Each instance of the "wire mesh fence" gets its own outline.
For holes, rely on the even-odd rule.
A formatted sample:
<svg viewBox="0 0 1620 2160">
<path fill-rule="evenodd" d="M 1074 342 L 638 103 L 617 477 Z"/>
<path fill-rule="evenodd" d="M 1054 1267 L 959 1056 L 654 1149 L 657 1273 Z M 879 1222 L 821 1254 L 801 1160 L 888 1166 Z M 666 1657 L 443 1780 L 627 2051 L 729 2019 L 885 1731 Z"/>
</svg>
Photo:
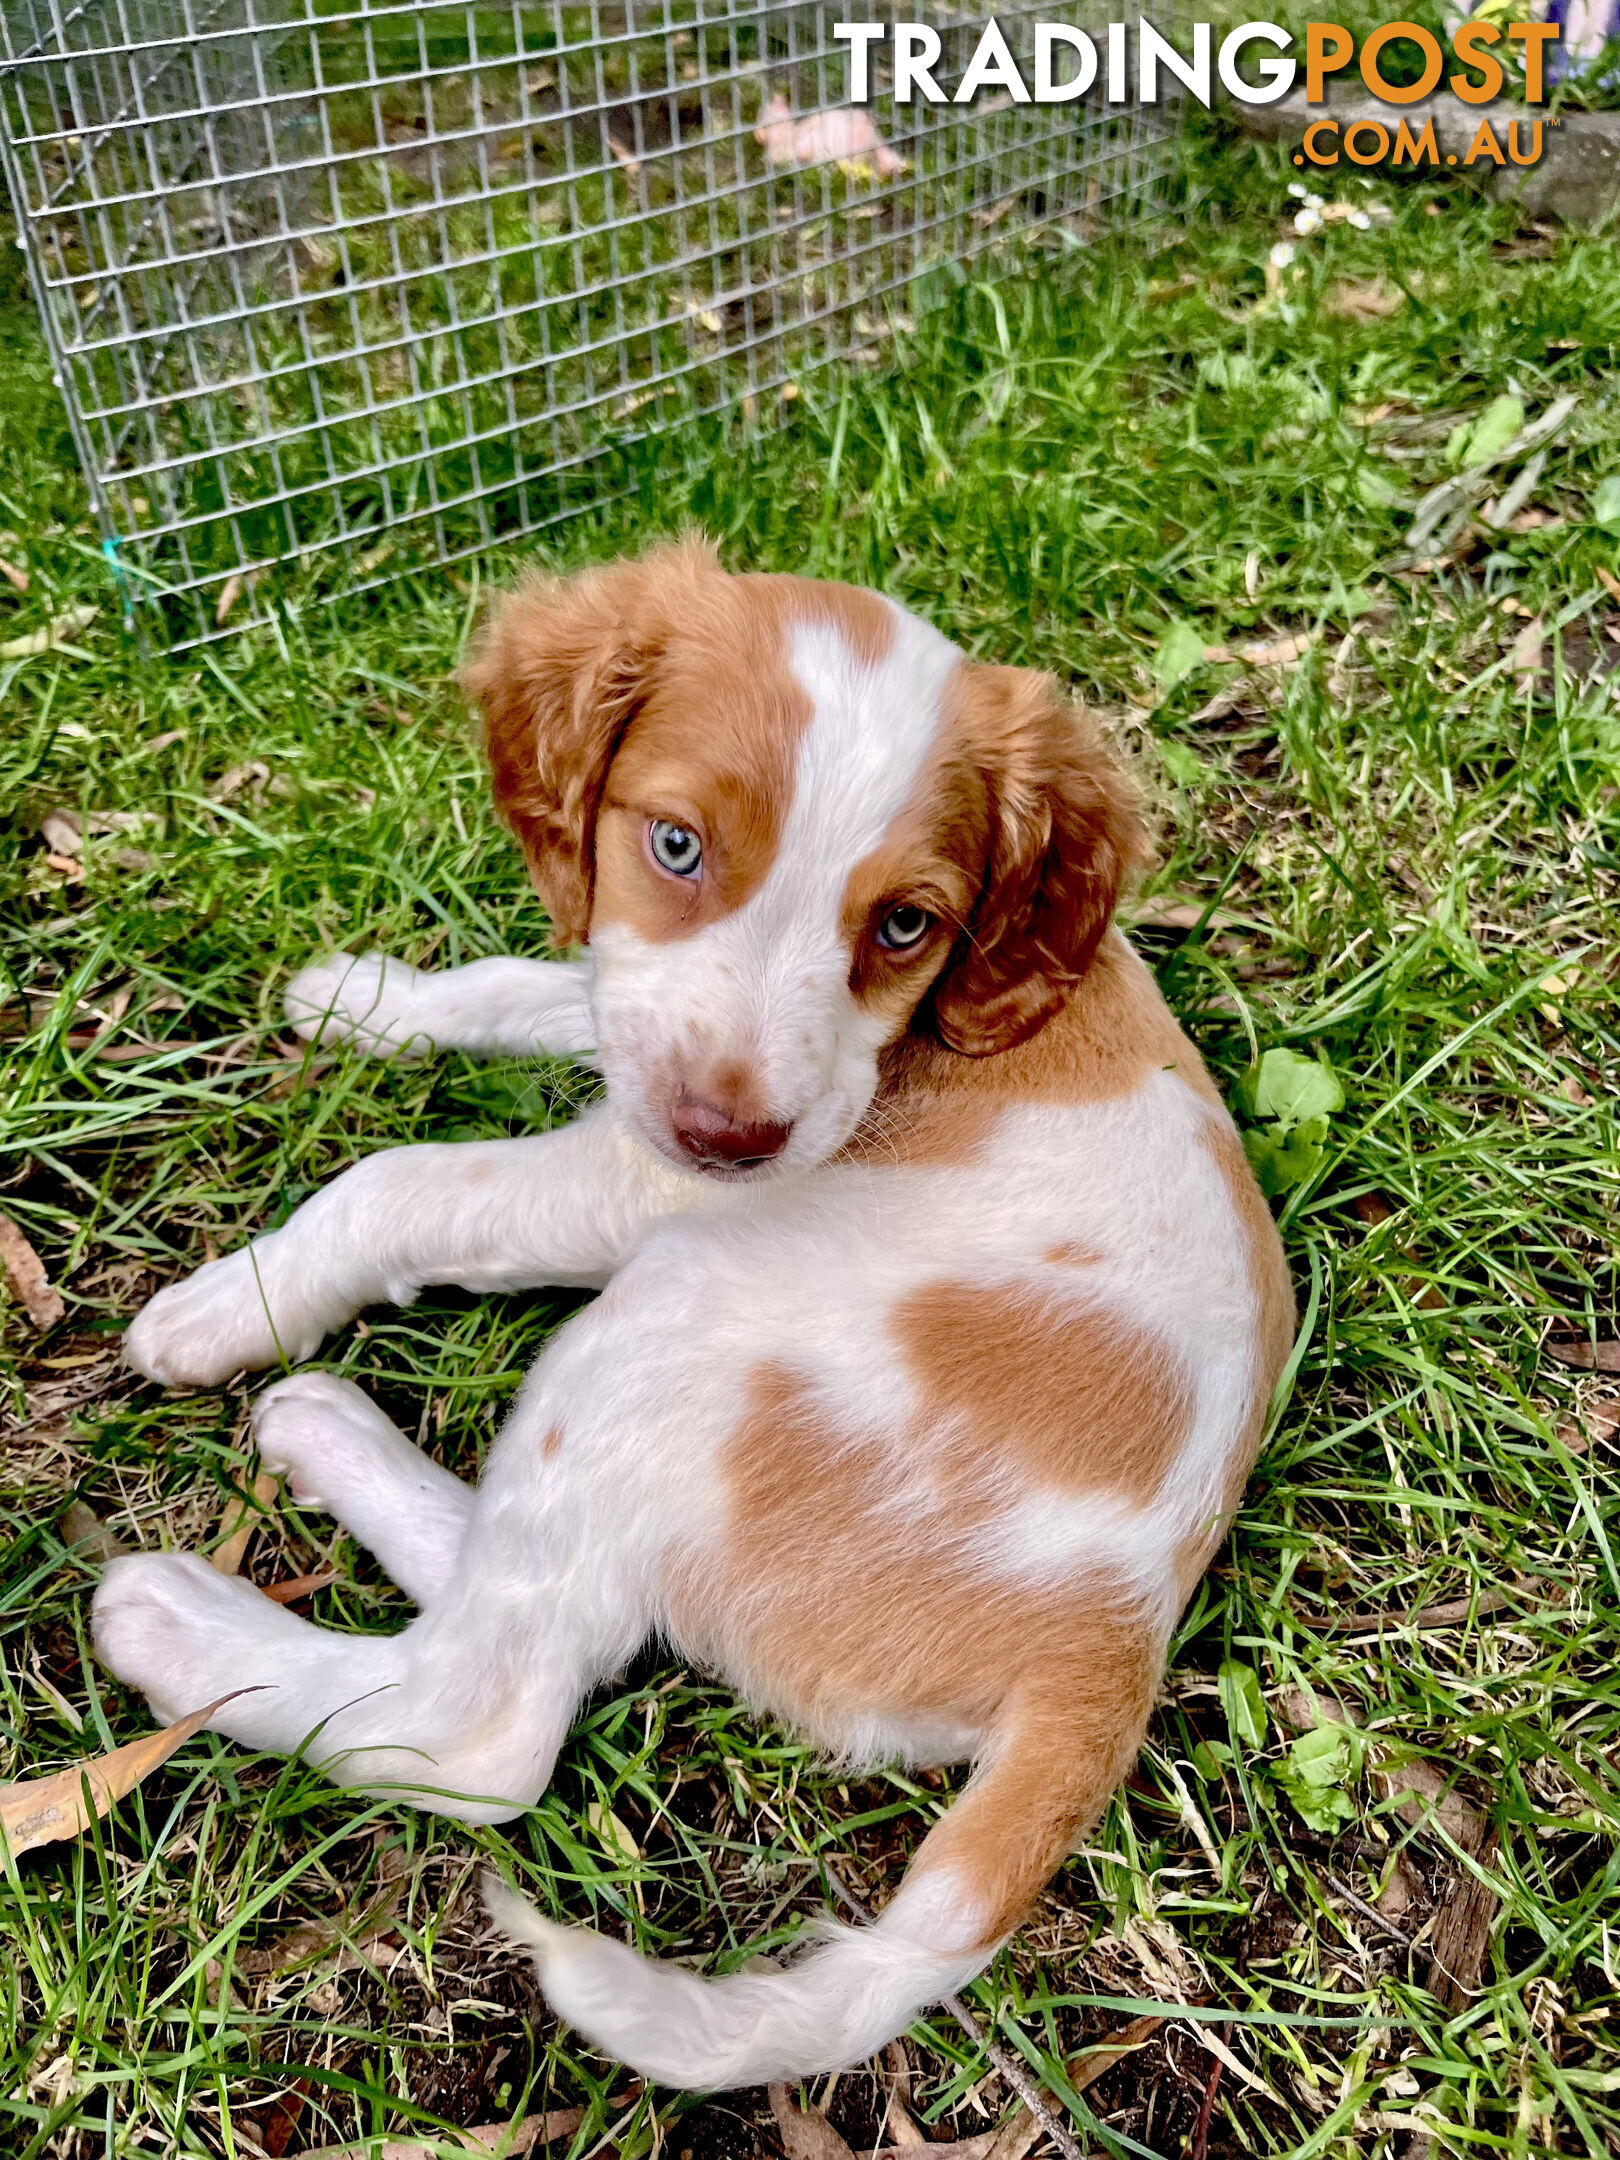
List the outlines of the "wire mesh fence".
<svg viewBox="0 0 1620 2160">
<path fill-rule="evenodd" d="M 1157 107 L 1020 103 L 986 92 L 969 105 L 894 102 L 878 54 L 871 108 L 849 107 L 839 7 L 770 0 L 455 0 L 1 0 L 0 137 L 29 270 L 110 561 L 129 592 L 151 597 L 176 646 L 232 633 L 276 603 L 347 591 L 549 526 L 634 480 L 633 444 L 677 419 L 791 395 L 806 369 L 837 359 L 872 360 L 956 266 L 1062 224 L 1079 237 L 1150 191 L 1168 159 L 1170 122 Z M 935 8 L 941 89 L 959 83 L 985 18 Z M 1026 51 L 1038 6 L 1021 0 L 998 15 L 1013 50 Z"/>
</svg>

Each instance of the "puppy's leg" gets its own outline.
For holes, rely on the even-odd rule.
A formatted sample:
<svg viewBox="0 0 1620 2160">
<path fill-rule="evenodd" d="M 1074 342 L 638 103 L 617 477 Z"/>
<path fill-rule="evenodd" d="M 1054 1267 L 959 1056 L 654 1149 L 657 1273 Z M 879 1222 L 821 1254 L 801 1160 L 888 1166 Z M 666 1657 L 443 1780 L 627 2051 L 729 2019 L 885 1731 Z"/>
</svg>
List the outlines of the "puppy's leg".
<svg viewBox="0 0 1620 2160">
<path fill-rule="evenodd" d="M 520 1601 L 467 1584 L 396 1637 L 351 1636 L 323 1630 L 290 1614 L 237 1577 L 224 1576 L 195 1554 L 126 1556 L 109 1564 L 95 1598 L 93 1626 L 98 1653 L 114 1674 L 146 1695 L 155 1716 L 166 1723 L 217 1701 L 210 1725 L 251 1748 L 305 1756 L 341 1785 L 389 1795 L 471 1821 L 504 1821 L 539 1797 L 580 1695 L 600 1674 L 551 1623 L 557 1616 L 530 1594 Z"/>
<path fill-rule="evenodd" d="M 652 1221 L 691 1203 L 695 1188 L 633 1141 L 606 1105 L 553 1132 L 527 1139 L 400 1148 L 365 1159 L 304 1205 L 285 1225 L 158 1294 L 138 1315 L 125 1336 L 125 1358 L 146 1376 L 173 1386 L 216 1386 L 237 1371 L 307 1359 L 329 1333 L 370 1303 L 408 1303 L 427 1285 L 453 1283 L 484 1292 L 551 1284 L 596 1287 L 606 1280 Z"/>
<path fill-rule="evenodd" d="M 283 1002 L 290 1024 L 303 1039 L 344 1040 L 375 1056 L 416 1058 L 452 1048 L 489 1056 L 583 1056 L 594 1047 L 594 1027 L 588 1004 L 589 964 L 494 958 L 431 973 L 375 952 L 358 957 L 336 952 L 300 971 L 287 986 Z"/>
<path fill-rule="evenodd" d="M 99 1655 L 118 1677 L 146 1694 L 156 1715 L 167 1721 L 242 1689 L 209 1722 L 250 1747 L 304 1754 L 341 1785 L 392 1795 L 472 1821 L 504 1820 L 539 1796 L 581 1694 L 629 1658 L 653 1625 L 651 1570 L 636 1527 L 657 1520 L 648 1506 L 625 1515 L 623 1473 L 612 1474 L 586 1450 L 551 1452 L 522 1405 L 497 1445 L 450 1568 L 419 1618 L 396 1637 L 349 1636 L 316 1628 L 193 1555 L 135 1555 L 110 1564 L 94 1601 L 94 1634 Z"/>
<path fill-rule="evenodd" d="M 393 1580 L 420 1606 L 443 1596 L 453 1581 L 456 1556 L 474 1509 L 474 1490 L 423 1453 L 352 1383 L 313 1371 L 279 1383 L 258 1398 L 253 1419 L 255 1439 L 265 1467 L 285 1476 L 298 1503 L 324 1508 L 373 1553 Z"/>
</svg>

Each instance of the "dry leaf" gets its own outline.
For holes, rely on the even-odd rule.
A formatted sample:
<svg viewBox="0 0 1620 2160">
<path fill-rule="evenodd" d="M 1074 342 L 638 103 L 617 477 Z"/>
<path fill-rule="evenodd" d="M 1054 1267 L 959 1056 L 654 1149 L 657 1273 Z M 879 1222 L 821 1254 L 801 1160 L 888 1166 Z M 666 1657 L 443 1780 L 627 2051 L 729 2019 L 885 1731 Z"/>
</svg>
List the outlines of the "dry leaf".
<svg viewBox="0 0 1620 2160">
<path fill-rule="evenodd" d="M 1206 927 L 1212 929 L 1233 926 L 1238 918 L 1219 908 L 1206 909 L 1203 903 L 1178 901 L 1166 895 L 1148 900 L 1131 919 L 1131 927 L 1192 929 L 1207 921 Z"/>
<path fill-rule="evenodd" d="M 644 1854 L 627 1827 L 605 1803 L 592 1801 L 585 1809 L 585 1819 L 606 1848 L 627 1861 L 638 1862 L 644 1858 Z"/>
<path fill-rule="evenodd" d="M 27 570 L 5 559 L 0 559 L 0 576 L 18 592 L 26 594 L 30 587 L 30 576 Z"/>
<path fill-rule="evenodd" d="M 1201 2022 L 1182 2025 L 1179 2030 L 1188 2034 L 1244 2085 L 1281 2107 L 1283 2103 L 1270 2086 L 1246 2066 L 1217 2035 Z"/>
<path fill-rule="evenodd" d="M 852 2150 L 819 2110 L 811 2106 L 801 2111 L 795 2104 L 784 2083 L 768 2086 L 767 2096 L 787 2160 L 853 2160 Z"/>
<path fill-rule="evenodd" d="M 209 790 L 210 799 L 216 802 L 228 801 L 246 784 L 251 781 L 261 784 L 269 779 L 269 767 L 257 760 L 230 767 Z"/>
<path fill-rule="evenodd" d="M 903 2044 L 898 2038 L 885 2048 L 883 2058 L 891 2080 L 882 2130 L 895 2148 L 921 2146 L 928 2142 L 910 2114 L 911 2086 L 910 2068 Z"/>
<path fill-rule="evenodd" d="M 230 574 L 221 588 L 214 612 L 215 627 L 223 627 L 245 587 L 246 579 L 241 572 Z"/>
<path fill-rule="evenodd" d="M 1614 599 L 1620 600 L 1620 578 L 1601 564 L 1594 566 L 1596 575 Z"/>
<path fill-rule="evenodd" d="M 1582 1108 L 1592 1106 L 1593 1099 L 1574 1075 L 1566 1075 L 1560 1085 L 1561 1092 L 1572 1105 Z"/>
<path fill-rule="evenodd" d="M 1571 1453 L 1586 1453 L 1590 1441 L 1601 1445 L 1611 1443 L 1620 1432 L 1620 1394 L 1593 1397 L 1579 1407 L 1579 1421 L 1562 1422 L 1557 1429 L 1557 1437 Z"/>
<path fill-rule="evenodd" d="M 223 1575 L 237 1575 L 249 1543 L 263 1516 L 276 1497 L 279 1481 L 273 1473 L 262 1469 L 253 1480 L 251 1494 L 238 1482 L 236 1489 L 238 1497 L 228 1504 L 222 1521 L 223 1541 L 209 1556 L 212 1566 Z"/>
<path fill-rule="evenodd" d="M 46 1844 L 78 1836 L 93 1817 L 105 1817 L 113 1805 L 164 1763 L 225 1704 L 252 1689 L 236 1689 L 173 1724 L 118 1749 L 42 1778 L 0 1786 L 0 1819 L 14 1857 Z M 85 1785 L 89 1786 L 90 1808 L 85 1805 Z"/>
<path fill-rule="evenodd" d="M 1403 1858 L 1397 1856 L 1386 1882 L 1375 1901 L 1375 1909 L 1390 1923 L 1398 1923 L 1417 1897 L 1417 1885 L 1415 1877 Z"/>
<path fill-rule="evenodd" d="M 1542 1345 L 1544 1354 L 1565 1366 L 1581 1370 L 1620 1374 L 1620 1340 L 1609 1339 L 1599 1340 L 1595 1345 L 1584 1340 L 1548 1339 Z"/>
<path fill-rule="evenodd" d="M 73 1500 L 58 1519 L 57 1528 L 63 1542 L 79 1559 L 96 1564 L 104 1564 L 127 1553 L 129 1549 L 121 1543 L 89 1506 L 81 1500 Z"/>
<path fill-rule="evenodd" d="M 633 178 L 639 176 L 641 169 L 640 163 L 633 153 L 619 142 L 613 135 L 609 134 L 607 140 L 610 151 L 627 176 Z"/>
<path fill-rule="evenodd" d="M 985 2155 L 985 2160 L 1022 2160 L 1045 2129 L 1026 2105 L 1020 2103 L 994 2135 Z"/>
<path fill-rule="evenodd" d="M 302 1599 L 342 1579 L 336 1569 L 326 1569 L 261 1587 L 263 1594 L 277 1604 L 286 1605 Z"/>
<path fill-rule="evenodd" d="M 571 2138 L 585 2121 L 586 2109 L 577 2106 L 526 2117 L 516 2124 L 492 2123 L 472 2126 L 429 2139 L 386 2139 L 378 2146 L 322 2148 L 326 2160 L 431 2160 L 449 2141 L 451 2134 L 466 2141 L 469 2153 L 499 2152 L 513 2160 L 555 2140 Z M 615 2094 L 607 2104 L 610 2110 L 630 2104 L 637 2095 Z"/>
<path fill-rule="evenodd" d="M 65 1307 L 59 1294 L 50 1284 L 43 1264 L 26 1236 L 9 1215 L 0 1212 L 0 1262 L 13 1291 L 20 1299 L 34 1327 L 42 1332 L 53 1327 L 64 1317 Z"/>
<path fill-rule="evenodd" d="M 100 612 L 96 606 L 81 606 L 67 611 L 40 630 L 0 645 L 0 660 L 20 659 L 41 654 L 69 642 L 76 633 L 86 627 Z"/>
<path fill-rule="evenodd" d="M 1066 2070 L 1067 2079 L 1077 2092 L 1083 2091 L 1127 2055 L 1150 2041 L 1167 2020 L 1160 2015 L 1145 2015 L 1134 2020 L 1114 2035 L 1084 2050 L 1070 2061 Z"/>
<path fill-rule="evenodd" d="M 68 806 L 48 811 L 40 822 L 40 832 L 50 848 L 65 855 L 78 852 L 84 838 L 137 832 L 150 821 L 143 813 L 116 810 L 83 812 Z"/>
<path fill-rule="evenodd" d="M 382 1880 L 369 1905 L 362 1905 L 352 1914 L 333 1919 L 301 1922 L 268 1947 L 250 1952 L 239 1959 L 239 1969 L 249 1978 L 275 1977 L 295 1968 L 314 1965 L 325 1952 L 336 1949 L 338 1954 L 329 1967 L 334 1974 L 355 1970 L 375 1971 L 374 1955 L 388 1944 L 397 1931 L 396 1914 L 406 1888 L 407 1872 L 401 1861 L 392 1876 Z"/>
<path fill-rule="evenodd" d="M 1387 317 L 1402 305 L 1404 295 L 1389 289 L 1382 279 L 1366 282 L 1343 279 L 1332 282 L 1323 298 L 1323 310 L 1329 316 L 1347 319 L 1369 319 Z"/>
<path fill-rule="evenodd" d="M 1273 641 L 1247 644 L 1239 648 L 1239 657 L 1247 664 L 1257 666 L 1285 665 L 1297 660 L 1310 650 L 1317 639 L 1317 632 L 1305 632 Z"/>
<path fill-rule="evenodd" d="M 1511 661 L 1517 688 L 1521 691 L 1531 688 L 1542 664 L 1544 637 L 1544 624 L 1541 615 L 1536 615 L 1521 628 L 1513 643 Z"/>
</svg>

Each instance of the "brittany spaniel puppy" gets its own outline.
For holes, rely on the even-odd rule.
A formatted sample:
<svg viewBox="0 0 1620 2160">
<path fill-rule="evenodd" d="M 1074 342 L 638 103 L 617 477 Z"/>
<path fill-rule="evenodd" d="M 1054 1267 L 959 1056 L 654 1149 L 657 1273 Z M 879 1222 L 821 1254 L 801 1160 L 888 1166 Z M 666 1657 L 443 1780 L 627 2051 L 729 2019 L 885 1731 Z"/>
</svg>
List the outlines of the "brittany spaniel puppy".
<svg viewBox="0 0 1620 2160">
<path fill-rule="evenodd" d="M 1141 842 L 1128 795 L 1089 722 L 1036 673 L 976 663 L 878 594 L 785 576 L 726 574 L 693 542 L 558 582 L 535 578 L 497 604 L 464 678 L 484 710 L 495 793 L 572 964 L 496 958 L 439 974 L 338 954 L 292 982 L 290 1016 L 367 1049 L 595 1055 L 606 1098 L 542 1137 L 399 1148 L 360 1161 L 277 1229 L 156 1296 L 128 1331 L 131 1363 L 169 1386 L 214 1387 L 243 1369 L 308 1359 L 364 1306 L 436 1285 L 597 1287 L 531 1370 L 475 1490 L 419 1451 L 352 1384 L 316 1371 L 281 1380 L 257 1398 L 257 1449 L 302 1501 L 328 1507 L 421 1608 L 392 1639 L 325 1631 L 185 1553 L 117 1559 L 95 1598 L 99 1654 L 167 1720 L 241 1687 L 212 1722 L 249 1747 L 305 1754 L 338 1783 L 481 1823 L 507 1820 L 541 1795 L 582 1698 L 656 1634 L 839 1759 L 975 1765 L 874 1926 L 821 1925 L 796 1961 L 713 1980 L 540 1916 L 497 1885 L 491 1909 L 533 1952 L 553 2007 L 608 2053 L 669 2084 L 707 2088 L 798 2076 L 863 2059 L 986 1963 L 1102 1808 L 1140 1746 L 1172 1628 L 1237 1507 L 1293 1330 L 1293 1303 L 1277 1234 L 1207 1072 L 1110 915 Z"/>
</svg>

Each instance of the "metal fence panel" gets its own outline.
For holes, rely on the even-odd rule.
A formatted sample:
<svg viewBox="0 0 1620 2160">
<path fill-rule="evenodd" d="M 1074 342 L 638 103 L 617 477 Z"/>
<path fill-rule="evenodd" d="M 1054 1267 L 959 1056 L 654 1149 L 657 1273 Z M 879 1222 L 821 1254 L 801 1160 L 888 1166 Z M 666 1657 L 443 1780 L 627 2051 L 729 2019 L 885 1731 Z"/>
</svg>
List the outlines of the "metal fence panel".
<svg viewBox="0 0 1620 2160">
<path fill-rule="evenodd" d="M 851 133 L 839 7 L 771 0 L 621 0 L 1 0 L 0 137 L 37 301 L 109 554 L 136 589 L 155 594 L 177 646 L 231 633 L 264 614 L 276 596 L 347 592 L 553 524 L 628 481 L 616 451 L 677 419 L 788 395 L 803 371 L 832 359 L 875 359 L 942 263 L 964 263 L 1061 219 L 1083 236 L 1112 208 L 1142 200 L 1167 165 L 1170 123 L 1156 107 L 1019 103 L 987 93 L 970 105 L 894 104 L 878 57 L 870 142 Z M 985 18 L 921 9 L 943 38 L 940 86 L 959 81 Z M 1012 48 L 1027 59 L 1038 3 L 1019 0 L 998 15 Z"/>
</svg>

